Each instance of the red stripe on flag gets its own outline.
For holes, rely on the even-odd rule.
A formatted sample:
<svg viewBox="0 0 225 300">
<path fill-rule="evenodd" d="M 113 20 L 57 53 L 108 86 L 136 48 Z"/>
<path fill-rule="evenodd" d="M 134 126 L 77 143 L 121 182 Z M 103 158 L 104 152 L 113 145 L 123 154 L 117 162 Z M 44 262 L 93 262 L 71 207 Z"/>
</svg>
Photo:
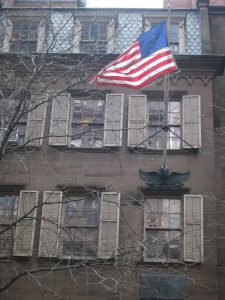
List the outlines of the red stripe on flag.
<svg viewBox="0 0 225 300">
<path fill-rule="evenodd" d="M 140 64 L 138 63 L 141 62 L 141 59 L 139 59 L 135 61 L 130 62 L 130 63 L 128 66 L 114 70 L 105 70 L 105 73 L 104 71 L 103 76 L 108 73 L 117 72 L 120 74 L 121 73 L 125 75 L 125 74 L 127 75 L 132 74 L 146 67 L 152 63 L 157 63 L 157 60 L 161 60 L 160 59 L 169 55 L 171 55 L 171 53 L 170 51 L 166 51 L 168 52 L 161 53 L 152 57 L 148 57 L 150 58 L 142 63 L 144 64 Z M 134 66 L 134 68 L 128 72 L 124 74 L 124 70 L 125 72 L 129 67 L 133 66 Z M 171 62 L 174 61 L 173 57 L 172 59 L 171 57 Z M 135 66 L 135 64 L 138 64 L 138 65 Z"/>
<path fill-rule="evenodd" d="M 129 73 L 128 75 L 123 74 L 113 75 L 107 76 L 107 72 L 104 76 L 104 73 L 101 77 L 101 79 L 112 80 L 124 80 L 128 81 L 133 82 L 137 81 L 141 79 L 149 74 L 150 74 L 160 68 L 174 62 L 175 61 L 171 58 L 172 59 L 168 59 L 162 62 L 158 63 L 153 67 L 144 71 L 139 75 L 134 77 L 131 77 Z M 165 71 L 167 70 L 166 68 Z"/>
<path fill-rule="evenodd" d="M 135 85 L 128 84 L 122 83 L 123 81 L 119 82 L 121 83 L 107 82 L 96 82 L 96 85 L 101 86 L 108 86 L 110 84 L 112 86 L 119 86 L 134 89 L 141 88 L 145 87 L 145 86 L 158 78 L 162 77 L 162 76 L 175 71 L 178 69 L 176 68 L 178 67 L 174 66 L 172 67 L 171 67 L 162 72 L 159 72 L 159 73 L 144 81 L 140 84 L 135 86 Z"/>
</svg>

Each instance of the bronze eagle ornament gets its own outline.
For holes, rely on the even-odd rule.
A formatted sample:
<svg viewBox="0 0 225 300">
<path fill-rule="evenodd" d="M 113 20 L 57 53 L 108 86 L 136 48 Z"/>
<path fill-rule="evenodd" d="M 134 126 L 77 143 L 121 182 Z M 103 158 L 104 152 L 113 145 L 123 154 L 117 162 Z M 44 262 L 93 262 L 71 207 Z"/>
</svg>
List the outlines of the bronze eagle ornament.
<svg viewBox="0 0 225 300">
<path fill-rule="evenodd" d="M 162 165 L 159 171 L 159 172 L 154 171 L 148 172 L 144 172 L 146 171 L 139 170 L 139 177 L 148 185 L 153 188 L 172 189 L 178 189 L 183 187 L 183 182 L 188 180 L 190 176 L 190 171 L 186 172 L 187 173 L 170 172 L 167 166 L 163 165 Z"/>
</svg>

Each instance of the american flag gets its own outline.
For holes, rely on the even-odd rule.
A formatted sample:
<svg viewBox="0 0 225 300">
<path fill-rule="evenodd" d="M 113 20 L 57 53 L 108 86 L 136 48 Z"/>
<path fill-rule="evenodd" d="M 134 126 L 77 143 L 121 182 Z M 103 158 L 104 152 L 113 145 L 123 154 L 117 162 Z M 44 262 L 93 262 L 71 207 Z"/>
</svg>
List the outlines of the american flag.
<svg viewBox="0 0 225 300">
<path fill-rule="evenodd" d="M 144 87 L 159 77 L 177 70 L 177 66 L 174 59 L 168 44 L 166 22 L 163 22 L 156 25 L 146 32 L 142 34 L 136 42 L 122 54 L 101 70 L 101 71 L 91 78 L 91 83 L 95 83 L 97 85 L 105 85 L 120 86 L 132 88 L 142 88 Z"/>
</svg>

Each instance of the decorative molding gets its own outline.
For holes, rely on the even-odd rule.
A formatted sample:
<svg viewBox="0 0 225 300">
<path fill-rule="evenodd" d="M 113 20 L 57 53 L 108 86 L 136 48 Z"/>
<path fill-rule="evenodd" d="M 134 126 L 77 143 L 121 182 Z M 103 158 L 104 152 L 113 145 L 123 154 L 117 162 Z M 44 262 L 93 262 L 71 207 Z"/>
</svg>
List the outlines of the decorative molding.
<svg viewBox="0 0 225 300">
<path fill-rule="evenodd" d="M 212 75 L 201 75 L 197 74 L 193 75 L 179 74 L 181 75 L 177 75 L 170 77 L 170 78 L 173 84 L 173 85 L 177 85 L 180 80 L 186 80 L 186 81 L 188 85 L 189 86 L 193 85 L 195 80 L 201 80 L 205 87 L 206 86 L 210 83 L 208 82 L 214 78 L 214 76 Z"/>
</svg>

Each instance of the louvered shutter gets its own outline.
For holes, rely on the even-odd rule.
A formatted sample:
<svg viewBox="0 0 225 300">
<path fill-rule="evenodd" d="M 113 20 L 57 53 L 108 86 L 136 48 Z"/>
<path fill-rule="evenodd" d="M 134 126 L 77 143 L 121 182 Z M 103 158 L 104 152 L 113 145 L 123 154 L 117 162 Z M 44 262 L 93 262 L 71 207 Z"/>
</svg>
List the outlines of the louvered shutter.
<svg viewBox="0 0 225 300">
<path fill-rule="evenodd" d="M 146 133 L 145 135 L 146 130 L 145 128 L 147 123 L 146 122 L 146 95 L 130 95 L 129 100 L 129 105 L 128 126 L 128 146 L 133 147 L 139 145 L 139 147 L 145 147 L 145 143 L 142 142 L 144 142 L 146 138 Z"/>
<path fill-rule="evenodd" d="M 34 98 L 34 102 L 31 104 L 30 109 L 32 109 L 32 105 L 34 107 L 40 103 L 43 103 L 36 108 L 30 111 L 28 115 L 28 120 L 27 124 L 25 142 L 29 142 L 29 145 L 32 145 L 37 146 L 42 145 L 44 132 L 44 128 L 46 116 L 46 112 L 48 95 L 41 95 L 40 97 L 34 96 L 30 99 Z"/>
<path fill-rule="evenodd" d="M 42 210 L 41 228 L 40 232 L 39 251 L 39 256 L 48 257 L 57 257 L 59 249 L 59 243 L 60 227 L 61 221 L 62 199 L 62 192 L 58 191 L 45 191 L 44 194 Z"/>
<path fill-rule="evenodd" d="M 52 145 L 67 145 L 68 141 L 69 124 L 70 108 L 70 95 L 68 94 L 62 94 L 55 97 L 54 98 L 52 102 L 52 109 L 51 120 L 50 133 L 49 144 Z"/>
<path fill-rule="evenodd" d="M 100 221 L 99 236 L 99 240 L 98 257 L 104 259 L 108 259 L 112 257 L 116 254 L 118 246 L 119 223 L 119 215 L 120 209 L 119 211 L 120 201 L 120 194 L 115 192 L 108 192 L 102 193 L 101 202 Z"/>
<path fill-rule="evenodd" d="M 203 197 L 200 195 L 184 195 L 184 261 L 194 262 L 203 261 Z"/>
<path fill-rule="evenodd" d="M 184 140 L 183 144 L 183 148 L 190 148 L 191 146 L 195 148 L 200 148 L 201 146 L 201 101 L 200 96 L 196 95 L 190 95 L 186 96 L 183 96 L 182 100 L 183 104 L 183 140 Z"/>
<path fill-rule="evenodd" d="M 14 256 L 32 256 L 34 237 L 36 218 L 36 208 L 38 201 L 38 191 L 21 191 L 20 194 L 18 208 L 17 219 L 18 223 L 16 225 L 15 239 L 14 246 Z"/>
<path fill-rule="evenodd" d="M 106 96 L 105 113 L 104 134 L 104 141 L 103 145 L 106 146 L 122 146 L 122 139 L 123 117 L 123 105 L 124 95 L 122 94 L 109 94 Z"/>
</svg>

